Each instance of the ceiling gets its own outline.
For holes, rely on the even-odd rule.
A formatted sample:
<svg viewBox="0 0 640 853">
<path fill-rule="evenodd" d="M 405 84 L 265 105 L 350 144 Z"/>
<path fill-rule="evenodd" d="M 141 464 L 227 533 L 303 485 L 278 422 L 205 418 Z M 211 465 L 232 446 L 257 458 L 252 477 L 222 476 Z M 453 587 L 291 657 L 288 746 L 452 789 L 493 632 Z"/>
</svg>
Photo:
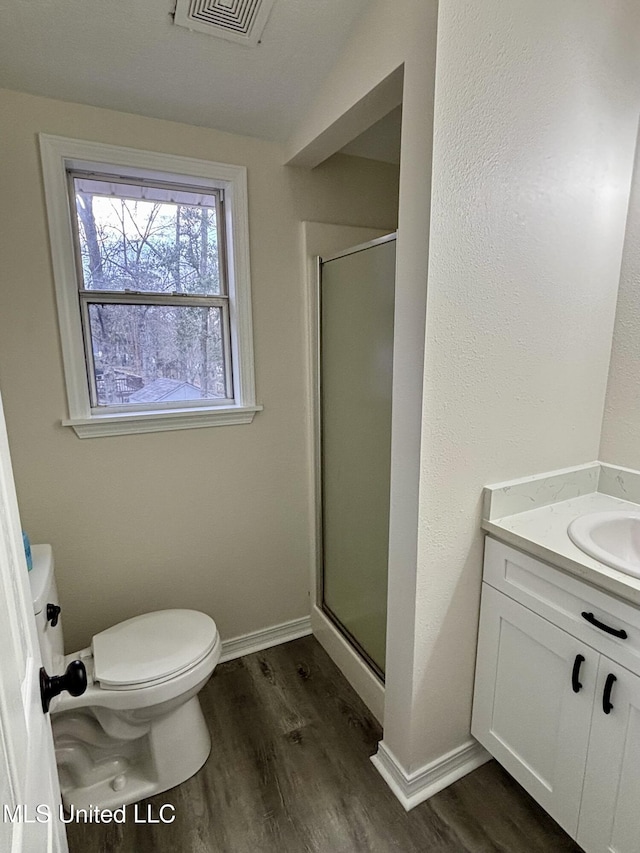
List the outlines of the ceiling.
<svg viewBox="0 0 640 853">
<path fill-rule="evenodd" d="M 341 149 L 342 153 L 386 162 L 399 165 L 400 160 L 402 106 L 398 106 Z"/>
<path fill-rule="evenodd" d="M 316 91 L 337 59 L 353 25 L 372 0 L 275 0 L 260 43 L 253 48 L 173 25 L 172 14 L 176 0 L 3 0 L 0 8 L 0 86 L 44 96 L 219 129 L 283 142 L 302 118 Z"/>
</svg>

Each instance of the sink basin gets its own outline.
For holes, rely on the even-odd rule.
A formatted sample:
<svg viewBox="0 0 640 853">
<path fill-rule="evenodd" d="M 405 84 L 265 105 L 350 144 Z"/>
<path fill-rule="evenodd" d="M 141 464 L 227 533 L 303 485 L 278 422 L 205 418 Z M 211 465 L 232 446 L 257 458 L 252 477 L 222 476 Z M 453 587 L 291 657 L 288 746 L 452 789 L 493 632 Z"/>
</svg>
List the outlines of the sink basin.
<svg viewBox="0 0 640 853">
<path fill-rule="evenodd" d="M 569 524 L 567 532 L 573 543 L 585 553 L 599 561 L 628 575 L 640 578 L 640 511 L 610 511 L 593 513 L 578 517 Z"/>
</svg>

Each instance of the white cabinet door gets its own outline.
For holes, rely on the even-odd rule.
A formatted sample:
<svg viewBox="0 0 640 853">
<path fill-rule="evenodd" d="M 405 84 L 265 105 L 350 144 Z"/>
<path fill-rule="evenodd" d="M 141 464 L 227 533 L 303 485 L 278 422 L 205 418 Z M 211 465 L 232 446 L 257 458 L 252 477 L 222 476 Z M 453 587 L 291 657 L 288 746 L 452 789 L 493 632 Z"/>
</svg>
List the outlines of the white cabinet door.
<svg viewBox="0 0 640 853">
<path fill-rule="evenodd" d="M 602 655 L 599 665 L 587 764 L 577 841 L 589 853 L 640 853 L 640 678 Z"/>
<path fill-rule="evenodd" d="M 596 681 L 598 654 L 562 630 L 485 583 L 483 587 L 472 733 L 505 768 L 571 836 L 576 836 Z"/>
</svg>

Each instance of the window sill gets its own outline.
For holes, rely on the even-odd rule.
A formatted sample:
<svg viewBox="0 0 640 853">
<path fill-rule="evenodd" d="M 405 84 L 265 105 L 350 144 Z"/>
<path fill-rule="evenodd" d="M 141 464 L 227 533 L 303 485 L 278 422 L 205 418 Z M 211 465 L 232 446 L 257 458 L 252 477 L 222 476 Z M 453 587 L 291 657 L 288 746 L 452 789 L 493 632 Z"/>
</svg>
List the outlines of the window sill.
<svg viewBox="0 0 640 853">
<path fill-rule="evenodd" d="M 88 438 L 198 428 L 245 424 L 251 423 L 256 412 L 261 411 L 263 406 L 242 406 L 180 409 L 160 411 L 95 415 L 90 418 L 63 420 L 61 425 L 72 427 L 79 438 Z"/>
</svg>

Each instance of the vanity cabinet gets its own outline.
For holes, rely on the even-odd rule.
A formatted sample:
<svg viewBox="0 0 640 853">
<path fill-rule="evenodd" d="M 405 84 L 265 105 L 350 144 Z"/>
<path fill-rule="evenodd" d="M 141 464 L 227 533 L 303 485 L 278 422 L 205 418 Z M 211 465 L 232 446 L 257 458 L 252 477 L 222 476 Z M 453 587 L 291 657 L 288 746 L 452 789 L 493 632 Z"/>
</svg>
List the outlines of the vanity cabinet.
<svg viewBox="0 0 640 853">
<path fill-rule="evenodd" d="M 640 853 L 640 611 L 552 567 L 488 537 L 486 545 L 472 733 L 505 768 L 588 853 Z"/>
<path fill-rule="evenodd" d="M 638 853 L 640 849 L 640 678 L 602 656 L 596 678 L 596 701 L 606 693 L 607 678 L 615 677 L 611 699 L 613 707 L 609 715 L 605 715 L 601 705 L 596 704 L 593 713 L 577 838 L 578 843 L 588 852 L 607 851 L 614 853 Z"/>
</svg>

